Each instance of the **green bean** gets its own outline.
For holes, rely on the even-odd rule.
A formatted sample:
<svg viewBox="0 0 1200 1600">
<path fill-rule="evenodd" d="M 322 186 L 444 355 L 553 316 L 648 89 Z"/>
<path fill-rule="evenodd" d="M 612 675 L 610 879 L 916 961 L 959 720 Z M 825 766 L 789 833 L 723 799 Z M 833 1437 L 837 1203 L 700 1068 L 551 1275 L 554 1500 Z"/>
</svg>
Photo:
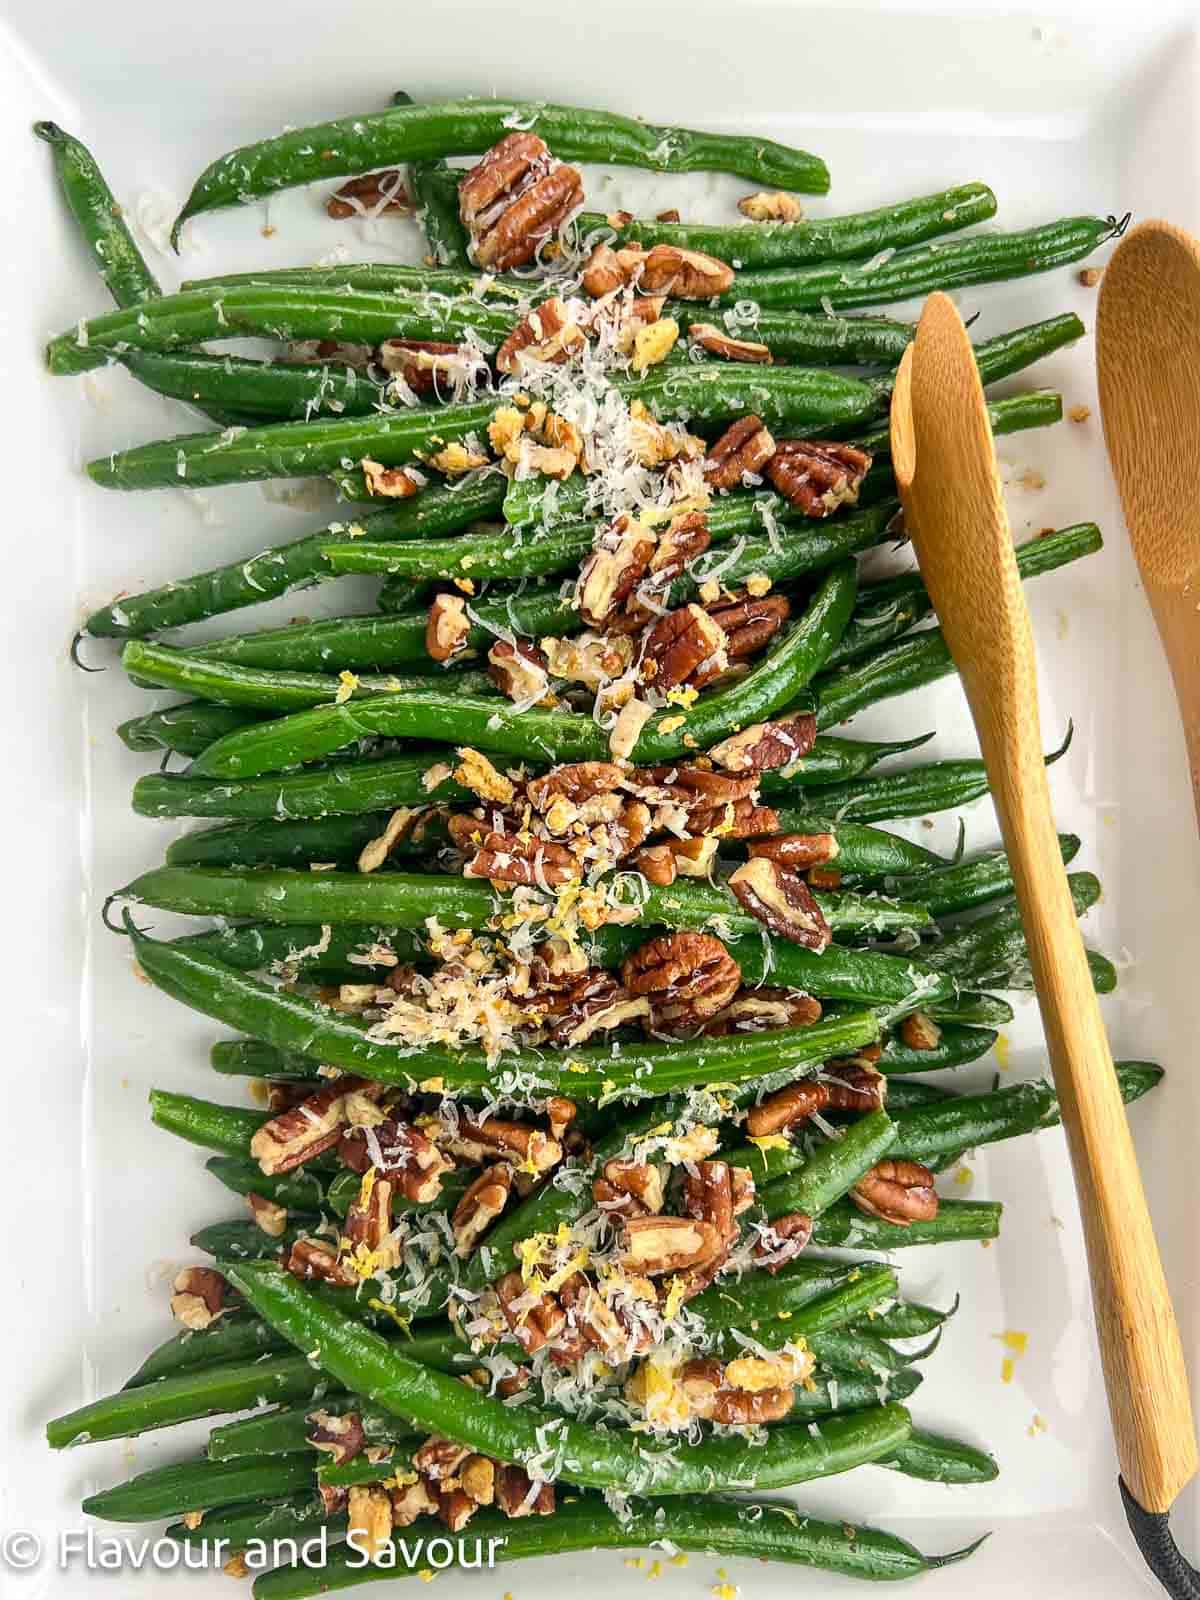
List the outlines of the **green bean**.
<svg viewBox="0 0 1200 1600">
<path fill-rule="evenodd" d="M 207 1514 L 199 1527 L 189 1527 L 186 1522 L 175 1523 L 165 1530 L 165 1537 L 189 1546 L 216 1552 L 223 1559 L 249 1548 L 274 1550 L 276 1541 L 294 1541 L 323 1530 L 327 1539 L 336 1539 L 348 1530 L 348 1518 L 343 1515 L 329 1517 L 319 1492 L 313 1491 L 266 1503 L 258 1501 L 220 1508 Z"/>
<path fill-rule="evenodd" d="M 420 937 L 408 931 L 349 925 L 283 925 L 262 923 L 220 928 L 171 941 L 178 949 L 212 957 L 243 970 L 269 969 L 289 974 L 333 971 L 364 975 L 372 971 L 371 953 L 385 949 L 391 952 L 392 960 L 380 959 L 374 970 L 384 970 L 397 962 L 429 959 L 426 945 Z"/>
<path fill-rule="evenodd" d="M 811 365 L 897 365 L 914 334 L 914 325 L 881 316 L 828 317 L 823 313 L 777 311 L 756 307 L 744 321 L 732 310 L 716 314 L 724 325 L 717 328 L 731 338 L 747 339 L 767 347 L 775 361 Z M 677 320 L 687 330 L 714 319 L 714 312 L 693 303 L 668 302 L 662 313 Z M 697 352 L 702 348 L 693 341 L 689 350 Z"/>
<path fill-rule="evenodd" d="M 891 1306 L 871 1310 L 862 1326 L 866 1330 L 888 1339 L 904 1339 L 922 1336 L 939 1328 L 957 1312 L 959 1302 L 957 1297 L 947 1312 L 916 1302 L 897 1301 Z"/>
<path fill-rule="evenodd" d="M 185 1512 L 292 1493 L 311 1486 L 313 1465 L 305 1454 L 213 1463 L 203 1458 L 151 1469 L 110 1489 L 83 1498 L 81 1509 L 88 1515 L 119 1522 L 153 1521 Z"/>
<path fill-rule="evenodd" d="M 832 833 L 837 841 L 837 853 L 832 863 L 843 876 L 864 877 L 881 877 L 897 871 L 888 864 L 897 860 L 906 862 L 904 870 L 910 882 L 921 883 L 923 874 L 937 870 L 944 859 L 912 842 L 879 829 L 852 822 L 845 823 L 812 816 L 809 809 L 777 808 L 778 825 L 774 833 Z M 813 798 L 818 798 L 820 791 L 814 791 Z"/>
<path fill-rule="evenodd" d="M 866 1378 L 859 1375 L 842 1373 L 835 1376 L 813 1375 L 809 1382 L 795 1387 L 789 1420 L 808 1416 L 854 1411 L 867 1408 L 875 1404 L 908 1400 L 923 1381 L 923 1376 L 916 1368 L 905 1367 L 878 1378 Z"/>
<path fill-rule="evenodd" d="M 354 867 L 364 847 L 383 833 L 392 813 L 384 811 L 303 821 L 236 822 L 184 835 L 171 843 L 166 853 L 166 864 L 241 868 L 263 866 L 299 867 L 317 863 L 345 868 Z M 388 860 L 402 858 L 426 862 L 448 841 L 445 827 L 432 824 L 422 827 L 420 837 L 411 834 L 391 846 Z"/>
<path fill-rule="evenodd" d="M 813 1242 L 823 1247 L 882 1250 L 922 1245 L 989 1239 L 998 1237 L 1002 1208 L 999 1203 L 948 1200 L 941 1199 L 937 1218 L 927 1222 L 917 1221 L 901 1226 L 859 1213 L 849 1202 L 840 1203 L 818 1218 L 814 1226 Z M 772 1218 L 792 1211 L 788 1189 L 793 1179 L 785 1178 L 760 1197 Z"/>
<path fill-rule="evenodd" d="M 221 1154 L 243 1157 L 249 1156 L 251 1138 L 268 1119 L 269 1113 L 237 1107 L 218 1106 L 192 1096 L 152 1088 L 150 1092 L 151 1120 L 155 1125 L 188 1141 Z"/>
<path fill-rule="evenodd" d="M 248 1456 L 286 1454 L 311 1449 L 308 1436 L 312 1429 L 309 1406 L 278 1408 L 217 1426 L 210 1433 L 206 1449 L 210 1460 L 225 1460 Z M 322 1408 L 337 1414 L 356 1409 L 356 1397 L 338 1394 L 322 1402 Z M 275 1340 L 283 1337 L 263 1323 Z"/>
<path fill-rule="evenodd" d="M 81 142 L 50 121 L 35 122 L 33 132 L 50 145 L 63 195 L 98 270 L 118 307 L 134 306 L 161 295 L 161 289 L 124 220 L 121 209 L 90 152 Z"/>
<path fill-rule="evenodd" d="M 951 1024 L 942 1027 L 938 1044 L 930 1049 L 915 1049 L 906 1045 L 898 1035 L 893 1035 L 888 1041 L 877 1064 L 879 1070 L 889 1075 L 893 1074 L 934 1071 L 966 1064 L 988 1053 L 995 1043 L 997 1035 L 992 1029 Z"/>
<path fill-rule="evenodd" d="M 934 610 L 919 573 L 915 572 L 860 588 L 858 603 L 846 631 L 830 658 L 831 669 L 853 661 L 906 632 Z M 1025 542 L 1017 550 L 1017 566 L 1023 579 L 1049 572 L 1102 548 L 1102 536 L 1094 523 L 1081 523 Z"/>
<path fill-rule="evenodd" d="M 1021 277 L 1048 271 L 1084 257 L 1110 239 L 1121 236 L 1129 218 L 1079 216 L 1010 234 L 978 234 L 959 240 L 940 240 L 898 251 L 887 259 L 855 264 L 842 262 L 737 273 L 733 286 L 718 298 L 721 305 L 749 299 L 765 307 L 800 309 L 847 309 L 915 298 L 930 292 Z"/>
<path fill-rule="evenodd" d="M 425 786 L 425 777 L 446 752 L 440 752 L 355 760 L 233 783 L 178 774 L 148 774 L 135 783 L 132 808 L 141 816 L 184 816 L 296 820 L 447 801 L 468 802 L 471 793 L 449 778 Z"/>
<path fill-rule="evenodd" d="M 486 673 L 472 672 L 433 676 L 370 676 L 342 678 L 332 674 L 308 673 L 252 668 L 193 655 L 185 651 L 141 639 L 129 639 L 122 650 L 122 663 L 130 678 L 137 686 L 170 689 L 194 694 L 221 704 L 275 711 L 281 714 L 318 705 L 332 705 L 379 695 L 423 694 L 431 688 L 485 697 L 495 689 Z"/>
<path fill-rule="evenodd" d="M 126 349 L 114 358 L 146 387 L 159 394 L 198 406 L 237 409 L 249 425 L 256 426 L 267 420 L 307 420 L 320 415 L 347 416 L 366 415 L 390 405 L 388 386 L 364 371 L 335 360 L 292 361 L 262 360 L 191 350 Z"/>
<path fill-rule="evenodd" d="M 915 873 L 888 878 L 885 888 L 893 895 L 925 905 L 934 917 L 940 917 L 969 909 L 1014 891 L 1011 865 L 1005 851 L 1000 849 L 970 860 Z M 1080 850 L 1082 841 L 1075 835 L 1059 834 L 1058 839 L 1064 864 L 1069 864 Z"/>
<path fill-rule="evenodd" d="M 815 1218 L 850 1190 L 856 1182 L 879 1161 L 896 1139 L 896 1126 L 884 1111 L 876 1111 L 858 1119 L 837 1139 L 827 1139 L 791 1180 L 792 1209 Z"/>
<path fill-rule="evenodd" d="M 541 286 L 526 279 L 497 277 L 469 264 L 462 268 L 373 262 L 339 264 L 328 266 L 298 266 L 227 274 L 183 280 L 180 287 L 183 292 L 250 285 L 273 286 L 283 284 L 322 289 L 353 289 L 385 294 L 417 295 L 428 292 L 460 298 L 474 297 L 513 306 L 537 297 Z"/>
<path fill-rule="evenodd" d="M 828 1372 L 853 1376 L 870 1373 L 878 1378 L 894 1375 L 904 1369 L 908 1363 L 918 1360 L 931 1353 L 936 1344 L 936 1339 L 925 1349 L 911 1356 L 905 1356 L 896 1351 L 881 1337 L 871 1332 L 857 1331 L 841 1328 L 819 1333 L 805 1339 L 819 1367 Z"/>
<path fill-rule="evenodd" d="M 656 1547 L 782 1562 L 876 1580 L 907 1578 L 967 1557 L 977 1546 L 940 1557 L 926 1557 L 904 1539 L 874 1528 L 842 1522 L 822 1522 L 780 1502 L 749 1503 L 708 1498 L 641 1501 L 618 1516 L 597 1499 L 583 1496 L 560 1504 L 552 1517 L 509 1521 L 496 1511 L 483 1510 L 472 1521 L 472 1538 L 486 1541 L 493 1560 L 506 1561 L 576 1551 Z M 334 1547 L 320 1568 L 299 1564 L 279 1567 L 255 1581 L 255 1600 L 301 1600 L 380 1579 L 409 1576 L 416 1569 L 412 1551 L 398 1540 L 386 1548 L 378 1564 L 366 1562 L 347 1545 Z M 459 1558 L 465 1565 L 475 1565 L 460 1552 Z"/>
<path fill-rule="evenodd" d="M 1006 973 L 1013 967 L 1027 961 L 1027 952 L 1019 908 L 1014 900 L 988 914 L 947 935 L 938 945 L 922 953 L 926 965 L 959 978 L 964 984 L 988 981 L 993 973 Z M 1076 915 L 1083 916 L 1100 898 L 1101 886 L 1094 873 L 1078 872 L 1067 875 Z"/>
<path fill-rule="evenodd" d="M 130 932 L 134 953 L 151 982 L 184 1003 L 231 1026 L 284 1049 L 298 1049 L 329 1065 L 365 1071 L 373 1079 L 415 1086 L 421 1080 L 439 1078 L 446 1092 L 491 1086 L 497 1092 L 519 1089 L 524 1096 L 557 1092 L 569 1085 L 571 1099 L 586 1100 L 666 1094 L 705 1081 L 740 1082 L 763 1075 L 788 1077 L 813 1061 L 854 1051 L 878 1037 L 878 1021 L 870 1012 L 854 1011 L 805 1027 L 754 1036 L 629 1046 L 615 1059 L 608 1047 L 584 1047 L 558 1063 L 537 1050 L 521 1050 L 507 1055 L 500 1067 L 490 1066 L 484 1051 L 428 1047 L 415 1054 L 407 1048 L 373 1042 L 361 1020 L 333 1012 L 299 994 L 280 991 L 215 960 Z M 245 1154 L 249 1139 L 236 1147 L 227 1142 L 223 1153 Z"/>
<path fill-rule="evenodd" d="M 224 1263 L 232 1260 L 283 1259 L 295 1241 L 311 1237 L 320 1226 L 322 1219 L 318 1214 L 289 1213 L 288 1220 L 281 1234 L 268 1236 L 256 1223 L 239 1218 L 207 1225 L 189 1236 L 189 1244 Z"/>
<path fill-rule="evenodd" d="M 832 945 L 819 955 L 789 942 L 749 938 L 729 941 L 726 948 L 740 967 L 744 984 L 781 986 L 824 997 L 889 1008 L 909 1009 L 918 1006 L 930 1011 L 938 1001 L 953 997 L 956 988 L 949 974 L 937 973 L 923 963 L 889 954 Z M 605 956 L 605 944 L 613 943 L 612 930 L 601 930 L 597 943 L 602 960 Z"/>
<path fill-rule="evenodd" d="M 928 1164 L 930 1160 L 1058 1125 L 1061 1120 L 1058 1101 L 1052 1082 L 1031 1080 L 986 1094 L 959 1096 L 941 1105 L 896 1112 L 894 1119 L 896 1135 L 891 1154 L 897 1159 L 909 1159 Z M 1162 1080 L 1163 1070 L 1152 1062 L 1116 1062 L 1116 1074 L 1123 1101 L 1128 1104 L 1146 1094 Z"/>
<path fill-rule="evenodd" d="M 936 1021 L 968 1026 L 1001 1027 L 1013 1022 L 1014 1014 L 1012 1006 L 1000 996 L 960 990 L 953 998 L 936 1000 L 925 1008 Z"/>
<path fill-rule="evenodd" d="M 265 1174 L 256 1161 L 234 1156 L 213 1156 L 205 1163 L 206 1169 L 226 1187 L 238 1194 L 261 1196 L 288 1209 L 313 1211 L 323 1209 L 326 1193 L 326 1185 L 318 1174 L 305 1168 L 274 1174 Z M 211 1061 L 215 1070 L 230 1070 L 217 1065 L 217 1052 L 223 1045 L 214 1045 Z M 266 1072 L 254 1072 L 250 1063 L 245 1063 L 241 1070 L 256 1076 L 271 1076 Z M 306 1059 L 306 1079 L 314 1076 L 314 1063 Z M 245 1041 L 241 1043 L 253 1045 L 255 1041 Z"/>
<path fill-rule="evenodd" d="M 428 486 L 410 500 L 399 501 L 357 521 L 332 523 L 316 534 L 266 549 L 244 561 L 231 563 L 171 584 L 122 599 L 91 614 L 82 631 L 100 637 L 141 636 L 256 604 L 330 576 L 322 555 L 323 545 L 336 533 L 359 526 L 373 538 L 420 538 L 468 524 L 497 507 L 504 479 L 484 476 L 453 490 L 443 486 Z"/>
<path fill-rule="evenodd" d="M 582 212 L 575 223 L 583 238 L 598 229 L 614 233 L 622 243 L 632 240 L 650 246 L 663 243 L 712 255 L 741 270 L 870 257 L 881 250 L 894 251 L 990 219 L 996 212 L 995 194 L 983 183 L 971 183 L 869 211 L 811 221 L 711 225 L 641 220 L 611 222 L 603 213 Z"/>
<path fill-rule="evenodd" d="M 457 178 L 444 162 L 410 162 L 409 167 L 409 181 L 415 205 L 415 217 L 423 229 L 433 262 L 442 267 L 470 269 L 469 236 L 460 218 L 457 202 Z M 448 185 L 442 180 L 446 176 L 453 187 L 452 193 L 447 192 Z"/>
<path fill-rule="evenodd" d="M 824 161 L 808 153 L 753 136 L 709 133 L 653 125 L 615 114 L 531 101 L 469 99 L 403 107 L 323 123 L 244 146 L 212 162 L 196 181 L 171 235 L 176 246 L 182 225 L 193 215 L 271 194 L 280 189 L 399 164 L 457 154 L 482 154 L 517 126 L 534 129 L 559 159 L 631 165 L 661 172 L 724 171 L 756 182 L 801 192 L 826 193 L 830 179 Z"/>
<path fill-rule="evenodd" d="M 236 1310 L 226 1313 L 203 1330 L 181 1330 L 151 1352 L 123 1386 L 125 1391 L 167 1378 L 178 1377 L 185 1373 L 238 1361 L 245 1362 L 267 1353 L 274 1353 L 287 1347 L 271 1329 L 252 1313 Z"/>
<path fill-rule="evenodd" d="M 923 1430 L 914 1429 L 907 1440 L 885 1458 L 877 1459 L 876 1465 L 899 1471 L 909 1476 L 940 1483 L 961 1484 L 993 1481 L 998 1476 L 999 1468 L 994 1458 L 986 1452 L 963 1442 Z"/>
<path fill-rule="evenodd" d="M 701 1447 L 674 1442 L 668 1454 L 637 1444 L 637 1435 L 602 1431 L 527 1405 L 514 1409 L 406 1358 L 393 1344 L 318 1301 L 294 1280 L 264 1264 L 235 1264 L 228 1269 L 233 1282 L 260 1313 L 299 1348 L 320 1348 L 323 1367 L 339 1382 L 415 1423 L 486 1454 L 533 1468 L 532 1476 L 553 1478 L 566 1471 L 576 1484 L 678 1494 L 799 1482 L 845 1469 L 885 1453 L 911 1431 L 908 1415 L 898 1406 L 882 1407 L 825 1422 L 816 1438 L 803 1426 L 773 1428 L 765 1444 L 748 1448 L 743 1440 L 709 1439 Z"/>
<path fill-rule="evenodd" d="M 45 1433 L 50 1447 L 57 1450 L 75 1444 L 135 1436 L 147 1431 L 222 1412 L 237 1411 L 274 1401 L 318 1400 L 333 1384 L 303 1356 L 293 1355 L 219 1365 L 162 1379 L 109 1395 L 48 1422 Z"/>
<path fill-rule="evenodd" d="M 264 719 L 264 714 L 245 709 L 215 705 L 204 701 L 189 701 L 162 711 L 147 713 L 118 725 L 117 733 L 127 748 L 138 751 L 161 750 L 191 756 L 197 755 L 216 739 L 234 730 Z"/>
<path fill-rule="evenodd" d="M 273 284 L 256 283 L 182 292 L 93 318 L 49 341 L 45 354 L 49 371 L 64 376 L 89 369 L 132 350 L 165 351 L 210 340 L 250 337 L 287 341 L 328 338 L 333 330 L 342 341 L 375 345 L 391 337 L 456 341 L 470 334 L 496 345 L 510 332 L 515 317 L 509 309 L 436 295 L 373 294 L 363 291 L 329 290 L 285 282 Z"/>
</svg>

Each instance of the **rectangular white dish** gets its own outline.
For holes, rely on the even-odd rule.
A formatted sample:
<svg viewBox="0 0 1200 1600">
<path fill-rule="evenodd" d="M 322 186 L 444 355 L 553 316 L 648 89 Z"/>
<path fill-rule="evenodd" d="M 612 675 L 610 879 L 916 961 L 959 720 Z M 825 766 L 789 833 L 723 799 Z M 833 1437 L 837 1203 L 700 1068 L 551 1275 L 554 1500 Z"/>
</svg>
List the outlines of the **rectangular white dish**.
<svg viewBox="0 0 1200 1600">
<path fill-rule="evenodd" d="M 125 948 L 97 920 L 103 895 L 161 857 L 173 827 L 133 818 L 128 790 L 145 765 L 111 730 L 149 702 L 115 672 L 85 679 L 68 665 L 67 644 L 82 614 L 111 597 L 305 533 L 324 520 L 310 488 L 284 504 L 275 486 L 120 496 L 89 485 L 79 465 L 106 450 L 196 426 L 190 414 L 109 371 L 73 383 L 43 374 L 43 338 L 105 307 L 105 294 L 69 224 L 30 122 L 50 115 L 91 143 L 163 278 L 313 260 L 338 247 L 356 258 L 420 258 L 415 229 L 402 219 L 334 227 L 305 191 L 263 205 L 200 220 L 179 263 L 156 248 L 193 175 L 216 153 L 281 127 L 380 105 L 401 85 L 419 99 L 467 91 L 532 94 L 701 126 L 743 126 L 817 150 L 829 160 L 835 187 L 808 214 L 832 214 L 978 177 L 996 188 L 1004 228 L 1083 211 L 1161 215 L 1200 230 L 1197 29 L 1161 7 L 1109 24 L 1094 6 L 1034 17 L 960 5 L 937 17 L 892 4 L 855 12 L 790 3 L 610 5 L 595 15 L 525 0 L 515 9 L 452 4 L 402 10 L 381 4 L 148 7 L 121 0 L 86 16 L 56 0 L 8 0 L 0 42 L 0 118 L 8 244 L 0 268 L 0 406 L 8 467 L 6 775 L 0 798 L 8 842 L 8 1077 L 2 1139 L 16 1203 L 5 1210 L 0 1532 L 31 1529 L 47 1546 L 38 1568 L 19 1579 L 0 1564 L 0 1590 L 72 1600 L 104 1575 L 52 1560 L 58 1532 L 81 1527 L 80 1494 L 186 1453 L 178 1430 L 53 1457 L 41 1439 L 44 1418 L 117 1387 L 168 1329 L 165 1280 L 197 1226 L 237 1212 L 203 1170 L 202 1157 L 149 1127 L 144 1096 L 152 1084 L 234 1100 L 205 1070 L 213 1028 L 134 980 Z M 1105 1005 L 1116 1056 L 1160 1059 L 1168 1082 L 1131 1115 L 1189 1359 L 1200 1374 L 1200 1299 L 1193 1181 L 1200 1089 L 1190 1054 L 1200 1030 L 1193 921 L 1200 857 L 1171 689 L 1123 536 L 1100 435 L 1090 338 L 1006 387 L 1055 386 L 1090 419 L 1000 441 L 1015 535 L 1094 517 L 1108 537 L 1104 554 L 1030 586 L 1048 745 L 1075 718 L 1076 743 L 1051 778 L 1060 827 L 1085 836 L 1078 865 L 1099 872 L 1107 892 L 1087 923 L 1088 940 L 1121 961 L 1122 987 Z M 905 1252 L 896 1258 L 908 1293 L 944 1304 L 960 1289 L 964 1302 L 912 1407 L 923 1422 L 989 1445 L 1003 1466 L 996 1484 L 955 1491 L 868 1469 L 796 1496 L 807 1508 L 884 1524 L 932 1551 L 995 1530 L 974 1563 L 925 1580 L 931 1593 L 1009 1596 L 1014 1590 L 1105 1600 L 1150 1586 L 1123 1525 L 1065 1148 L 1054 1132 L 973 1159 L 973 1193 L 1006 1202 L 1004 1234 L 995 1246 Z M 586 184 L 597 206 L 728 218 L 743 185 L 729 178 L 667 179 L 611 168 Z M 1065 272 L 959 294 L 983 336 L 1070 308 L 1092 324 L 1096 297 Z M 855 733 L 938 728 L 934 756 L 975 753 L 961 692 L 953 681 L 860 718 Z M 213 624 L 210 632 L 350 609 L 368 594 L 340 584 Z M 970 1068 L 973 1081 L 1036 1075 L 1042 1063 L 1036 1007 L 1021 1000 L 1003 1061 Z M 645 1577 L 610 1555 L 564 1561 L 550 1580 L 631 1595 Z M 441 1577 L 442 1587 L 528 1594 L 552 1574 L 527 1565 L 482 1579 Z M 793 1574 L 729 1562 L 729 1576 L 755 1595 L 785 1594 Z M 679 1596 L 707 1591 L 717 1563 L 697 1557 L 660 1580 Z M 1200 1496 L 1188 1490 L 1173 1519 L 1185 1551 L 1200 1541 Z M 968 811 L 968 847 L 984 848 L 997 836 L 989 804 Z M 1004 1329 L 1030 1334 L 1010 1384 L 1001 1381 Z M 950 849 L 957 819 L 940 815 L 920 839 Z M 228 1593 L 218 1575 L 188 1574 L 189 1594 Z M 849 1591 L 842 1579 L 804 1576 L 809 1593 Z M 1040 491 L 1020 484 L 1027 468 L 1045 476 Z"/>
</svg>

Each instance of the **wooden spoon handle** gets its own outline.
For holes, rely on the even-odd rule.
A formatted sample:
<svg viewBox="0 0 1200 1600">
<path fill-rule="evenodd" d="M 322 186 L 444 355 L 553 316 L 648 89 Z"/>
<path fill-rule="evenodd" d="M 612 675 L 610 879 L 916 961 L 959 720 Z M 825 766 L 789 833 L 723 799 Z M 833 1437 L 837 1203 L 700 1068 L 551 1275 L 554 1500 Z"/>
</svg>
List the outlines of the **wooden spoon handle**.
<svg viewBox="0 0 1200 1600">
<path fill-rule="evenodd" d="M 1147 580 L 1146 587 L 1171 672 L 1188 750 L 1189 765 L 1198 824 L 1200 824 L 1200 614 L 1197 610 L 1200 597 L 1190 586 L 1187 590 L 1157 587 Z"/>
</svg>

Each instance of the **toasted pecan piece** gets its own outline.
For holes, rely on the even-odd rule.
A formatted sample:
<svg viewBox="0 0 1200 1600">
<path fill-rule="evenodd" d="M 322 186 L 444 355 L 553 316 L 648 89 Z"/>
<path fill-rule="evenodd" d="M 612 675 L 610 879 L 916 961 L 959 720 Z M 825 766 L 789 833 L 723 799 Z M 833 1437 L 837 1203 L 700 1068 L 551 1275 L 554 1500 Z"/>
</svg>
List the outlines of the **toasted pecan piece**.
<svg viewBox="0 0 1200 1600">
<path fill-rule="evenodd" d="M 657 937 L 638 947 L 622 964 L 622 977 L 627 990 L 635 997 L 645 996 L 650 1001 L 655 1028 L 673 1030 L 698 1025 L 728 1004 L 740 985 L 740 968 L 719 940 L 704 933 L 680 932 Z"/>
<path fill-rule="evenodd" d="M 557 161 L 539 136 L 527 131 L 514 131 L 494 145 L 459 182 L 460 215 L 471 236 L 471 253 L 479 265 L 500 272 L 529 262 L 583 200 L 582 180 L 577 169 Z"/>
<path fill-rule="evenodd" d="M 714 488 L 731 489 L 741 487 L 746 474 L 757 479 L 772 458 L 776 448 L 773 436 L 757 416 L 747 415 L 732 424 L 711 447 L 705 461 L 705 479 Z"/>
<path fill-rule="evenodd" d="M 425 638 L 426 652 L 433 661 L 444 662 L 464 653 L 471 625 L 466 613 L 466 601 L 461 595 L 439 594 L 433 600 L 429 609 Z"/>
<path fill-rule="evenodd" d="M 787 766 L 800 759 L 811 750 L 816 738 L 816 717 L 810 713 L 800 713 L 777 720 L 754 724 L 716 745 L 709 752 L 710 758 L 719 766 L 731 772 L 761 772 Z"/>
<path fill-rule="evenodd" d="M 850 1199 L 860 1211 L 899 1226 L 908 1226 L 915 1221 L 932 1221 L 938 1214 L 939 1199 L 934 1184 L 934 1175 L 927 1167 L 915 1161 L 885 1159 L 865 1173 L 850 1191 Z"/>
<path fill-rule="evenodd" d="M 688 332 L 691 343 L 722 359 L 734 361 L 764 364 L 773 364 L 774 358 L 767 344 L 735 337 L 713 323 L 695 323 L 690 325 Z"/>
<path fill-rule="evenodd" d="M 801 871 L 830 862 L 837 857 L 839 848 L 836 836 L 830 832 L 809 834 L 801 833 L 784 834 L 752 842 L 747 848 L 749 857 L 763 857 L 795 871 Z"/>
<path fill-rule="evenodd" d="M 872 456 L 850 445 L 838 442 L 785 439 L 777 442 L 775 452 L 765 470 L 775 489 L 810 518 L 824 518 L 843 505 L 857 501 L 861 484 L 871 464 Z"/>
<path fill-rule="evenodd" d="M 660 617 L 648 631 L 644 639 L 641 670 L 643 680 L 662 690 L 682 685 L 699 676 L 714 677 L 727 666 L 724 631 L 698 604 L 690 603 Z"/>
<path fill-rule="evenodd" d="M 344 220 L 359 216 L 373 216 L 385 211 L 408 212 L 411 206 L 404 182 L 403 169 L 391 168 L 376 171 L 346 180 L 327 200 L 325 207 L 327 214 L 335 220 Z"/>
<path fill-rule="evenodd" d="M 743 908 L 777 936 L 818 952 L 823 951 L 831 941 L 831 930 L 812 892 L 798 874 L 762 856 L 749 860 L 730 875 L 728 886 Z"/>
<path fill-rule="evenodd" d="M 585 343 L 585 336 L 569 306 L 558 296 L 552 296 L 533 308 L 502 343 L 495 357 L 495 365 L 500 372 L 511 373 L 519 370 L 523 359 L 561 365 Z"/>
</svg>

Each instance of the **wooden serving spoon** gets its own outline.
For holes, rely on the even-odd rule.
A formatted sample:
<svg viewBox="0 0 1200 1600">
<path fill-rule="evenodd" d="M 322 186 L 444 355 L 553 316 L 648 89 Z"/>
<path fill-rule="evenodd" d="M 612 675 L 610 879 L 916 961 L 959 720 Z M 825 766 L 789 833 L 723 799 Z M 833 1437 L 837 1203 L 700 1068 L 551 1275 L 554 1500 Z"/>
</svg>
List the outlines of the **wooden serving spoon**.
<svg viewBox="0 0 1200 1600">
<path fill-rule="evenodd" d="M 1178 1333 L 1106 1036 L 1056 837 L 1042 755 L 1033 639 L 1003 500 L 982 389 L 965 329 L 953 302 L 941 293 L 930 296 L 898 375 L 891 411 L 892 456 L 909 534 L 970 705 L 1013 873 L 1084 1226 L 1098 1335 L 1122 1481 L 1137 1508 L 1161 1518 L 1198 1466 L 1189 1390 Z"/>
<path fill-rule="evenodd" d="M 1098 377 L 1105 435 L 1135 556 L 1172 673 L 1187 744 L 1197 816 L 1200 820 L 1200 246 L 1194 238 L 1164 221 L 1149 221 L 1133 229 L 1114 253 L 1102 280 L 1096 331 Z"/>
</svg>

